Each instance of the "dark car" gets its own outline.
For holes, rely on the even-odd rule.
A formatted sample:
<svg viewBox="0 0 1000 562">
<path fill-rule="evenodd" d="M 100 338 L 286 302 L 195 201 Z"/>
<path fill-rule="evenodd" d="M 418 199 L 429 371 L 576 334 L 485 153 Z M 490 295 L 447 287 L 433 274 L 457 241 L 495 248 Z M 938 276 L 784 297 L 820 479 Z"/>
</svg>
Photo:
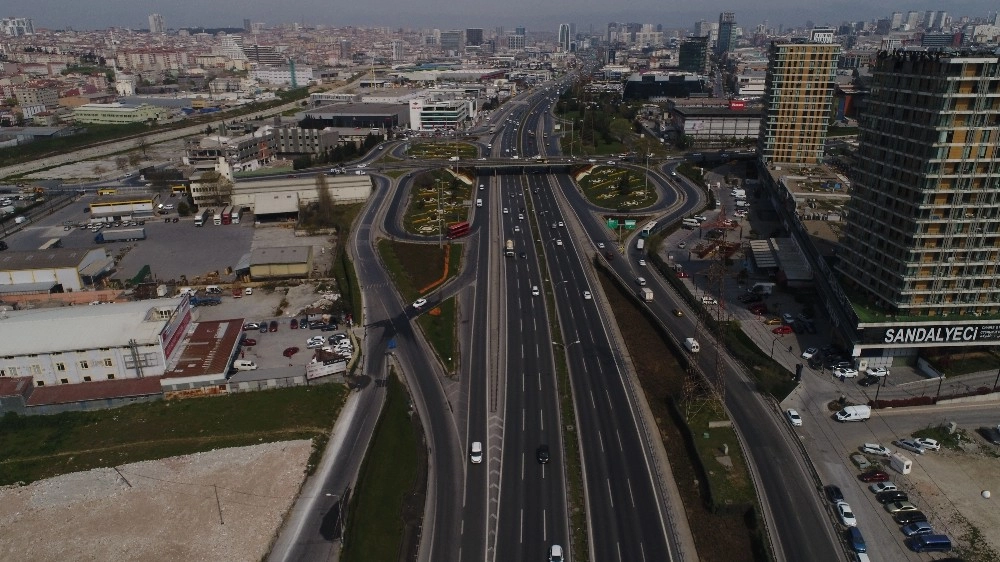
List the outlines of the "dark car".
<svg viewBox="0 0 1000 562">
<path fill-rule="evenodd" d="M 266 333 L 268 330 L 268 325 L 267 321 L 261 321 L 259 325 L 259 331 L 262 333 Z"/>
<path fill-rule="evenodd" d="M 893 519 L 900 525 L 908 524 L 921 521 L 928 521 L 926 516 L 923 512 L 916 510 L 908 511 L 898 512 L 893 515 Z"/>
<path fill-rule="evenodd" d="M 0 241 L 0 251 L 7 250 L 8 248 L 8 244 L 4 241 Z"/>
<path fill-rule="evenodd" d="M 864 387 L 873 386 L 871 385 L 876 385 L 880 382 L 881 378 L 879 377 L 869 375 L 862 379 L 858 381 L 857 385 Z"/>
<path fill-rule="evenodd" d="M 803 334 L 805 331 L 804 327 L 801 321 L 795 321 L 790 324 L 793 330 L 797 334 Z"/>
<path fill-rule="evenodd" d="M 325 322 L 319 321 L 313 321 L 308 324 L 309 329 L 319 329 L 323 328 L 326 324 Z"/>
<path fill-rule="evenodd" d="M 824 487 L 824 490 L 828 499 L 831 503 L 835 503 L 839 501 L 844 501 L 844 497 L 839 487 L 835 485 L 828 485 Z"/>
<path fill-rule="evenodd" d="M 976 430 L 981 436 L 989 442 L 996 445 L 1000 445 L 1000 430 L 996 427 L 981 427 Z"/>
<path fill-rule="evenodd" d="M 257 344 L 257 340 L 250 338 L 246 338 L 242 340 L 242 345 L 247 346 L 254 346 Z"/>
<path fill-rule="evenodd" d="M 325 323 L 320 329 L 325 332 L 330 331 L 334 331 L 338 329 L 338 325 L 335 323 Z"/>
<path fill-rule="evenodd" d="M 293 330 L 298 328 L 298 320 L 294 318 L 290 320 L 290 329 L 294 329 Z"/>
<path fill-rule="evenodd" d="M 808 364 L 810 368 L 815 369 L 819 369 L 822 365 L 822 359 L 814 356 L 808 360 Z"/>
<path fill-rule="evenodd" d="M 276 320 L 272 320 L 269 324 L 268 329 L 271 332 L 277 332 L 278 330 L 278 323 Z"/>
<path fill-rule="evenodd" d="M 540 464 L 547 464 L 550 459 L 550 453 L 548 445 L 543 444 L 538 447 L 536 451 L 536 455 L 537 459 Z"/>
<path fill-rule="evenodd" d="M 308 326 L 309 322 L 307 318 L 302 318 L 299 322 L 300 329 L 306 329 Z"/>
<path fill-rule="evenodd" d="M 875 497 L 878 502 L 883 504 L 900 501 L 908 501 L 908 496 L 905 492 L 897 490 L 880 492 L 875 495 Z"/>
<path fill-rule="evenodd" d="M 527 252 L 520 252 L 519 256 L 521 259 L 525 259 L 527 258 L 526 253 Z"/>
<path fill-rule="evenodd" d="M 858 478 L 862 481 L 867 483 L 888 481 L 890 477 L 885 471 L 879 470 L 870 470 L 859 475 Z"/>
<path fill-rule="evenodd" d="M 866 553 L 866 544 L 862 534 L 857 527 L 850 527 L 847 532 L 847 536 L 853 550 L 858 553 Z"/>
<path fill-rule="evenodd" d="M 746 308 L 750 311 L 756 314 L 765 314 L 768 312 L 768 308 L 765 303 L 753 303 Z"/>
</svg>

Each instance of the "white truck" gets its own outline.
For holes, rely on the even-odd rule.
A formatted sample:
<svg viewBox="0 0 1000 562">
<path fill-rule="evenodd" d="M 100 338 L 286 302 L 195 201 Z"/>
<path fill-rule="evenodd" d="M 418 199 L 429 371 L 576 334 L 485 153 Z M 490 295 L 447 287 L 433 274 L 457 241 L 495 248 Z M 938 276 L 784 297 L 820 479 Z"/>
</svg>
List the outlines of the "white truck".
<svg viewBox="0 0 1000 562">
<path fill-rule="evenodd" d="M 636 243 L 636 249 L 641 252 L 644 248 L 644 244 L 645 240 L 643 238 L 639 238 Z"/>
<path fill-rule="evenodd" d="M 505 245 L 505 256 L 510 257 L 514 257 L 514 244 L 513 240 L 507 239 Z"/>
<path fill-rule="evenodd" d="M 654 299 L 653 291 L 649 287 L 645 287 L 640 289 L 640 295 L 643 301 L 648 302 L 652 302 Z"/>
<path fill-rule="evenodd" d="M 698 341 L 693 338 L 686 338 L 684 341 L 684 345 L 687 350 L 692 353 L 698 353 L 700 350 L 700 345 Z"/>
<path fill-rule="evenodd" d="M 858 421 L 863 421 L 869 419 L 871 416 L 871 407 L 864 405 L 855 405 L 853 406 L 846 406 L 835 414 L 836 419 L 841 422 Z"/>
</svg>

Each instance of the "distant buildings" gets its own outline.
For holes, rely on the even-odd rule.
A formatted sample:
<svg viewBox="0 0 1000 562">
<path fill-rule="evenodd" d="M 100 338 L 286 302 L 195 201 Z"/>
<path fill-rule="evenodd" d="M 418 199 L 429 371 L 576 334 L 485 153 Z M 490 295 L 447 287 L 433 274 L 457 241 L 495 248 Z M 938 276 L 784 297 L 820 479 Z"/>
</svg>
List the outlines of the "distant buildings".
<svg viewBox="0 0 1000 562">
<path fill-rule="evenodd" d="M 167 109 L 147 104 L 110 103 L 106 104 L 90 103 L 78 107 L 73 110 L 73 118 L 76 123 L 105 124 L 154 123 L 169 114 Z"/>
<path fill-rule="evenodd" d="M 166 27 L 164 17 L 159 14 L 155 13 L 148 16 L 149 26 L 150 33 L 155 34 L 161 34 L 166 32 Z"/>
<path fill-rule="evenodd" d="M 465 42 L 467 46 L 479 46 L 484 44 L 484 30 L 481 28 L 470 28 L 465 30 Z"/>
<path fill-rule="evenodd" d="M 785 42 L 772 41 L 769 49 L 764 110 L 758 143 L 758 153 L 763 163 L 817 164 L 822 162 L 834 88 L 834 81 L 840 49 L 838 44 L 818 43 L 808 39 Z"/>
<path fill-rule="evenodd" d="M 293 85 L 293 81 L 296 86 L 306 86 L 314 79 L 312 67 L 306 66 L 294 65 L 294 71 L 292 66 L 262 66 L 255 68 L 250 71 L 250 77 L 262 83 L 280 85 Z"/>
<path fill-rule="evenodd" d="M 0 18 L 0 30 L 4 35 L 9 36 L 16 37 L 35 34 L 31 18 L 15 18 L 9 17 L 7 18 Z"/>
<path fill-rule="evenodd" d="M 559 49 L 564 52 L 569 52 L 572 39 L 570 35 L 570 26 L 567 22 L 559 25 L 558 30 L 558 41 Z"/>
<path fill-rule="evenodd" d="M 718 38 L 716 52 L 720 57 L 735 48 L 737 39 L 737 24 L 734 12 L 724 12 L 719 15 L 718 34 Z"/>
<path fill-rule="evenodd" d="M 701 74 L 707 74 L 711 71 L 711 66 L 709 44 L 709 40 L 708 36 L 688 38 L 681 43 L 679 49 L 679 71 Z"/>
</svg>

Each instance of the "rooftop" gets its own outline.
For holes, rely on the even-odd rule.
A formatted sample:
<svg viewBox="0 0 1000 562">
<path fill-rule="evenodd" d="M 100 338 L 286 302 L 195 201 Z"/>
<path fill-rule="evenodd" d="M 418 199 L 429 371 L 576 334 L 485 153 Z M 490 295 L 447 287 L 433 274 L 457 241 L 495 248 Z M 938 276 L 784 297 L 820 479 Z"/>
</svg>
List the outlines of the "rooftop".
<svg viewBox="0 0 1000 562">
<path fill-rule="evenodd" d="M 156 309 L 174 313 L 181 299 L 173 298 L 121 303 L 112 303 L 93 306 L 78 306 L 10 311 L 0 321 L 0 356 L 15 356 L 124 346 L 133 339 L 140 345 L 159 345 L 159 335 L 169 319 L 151 313 Z"/>
<path fill-rule="evenodd" d="M 299 246 L 295 247 L 283 247 L 257 248 L 252 251 L 251 261 L 251 265 L 266 264 L 285 264 L 304 263 L 308 261 L 310 249 L 308 246 Z"/>
<path fill-rule="evenodd" d="M 137 397 L 161 394 L 160 377 L 146 377 L 135 379 L 122 379 L 39 387 L 35 387 L 26 402 L 27 406 L 35 406 L 53 404 L 59 404 L 115 398 Z"/>
<path fill-rule="evenodd" d="M 183 348 L 173 367 L 164 374 L 164 379 L 208 376 L 218 376 L 225 377 L 228 371 L 229 363 L 241 338 L 244 320 L 243 318 L 196 323 L 193 333 L 183 342 Z"/>
<path fill-rule="evenodd" d="M 37 250 L 21 251 L 7 251 L 0 254 L 0 271 L 9 271 L 35 269 L 77 268 L 83 263 L 90 252 L 97 251 L 105 252 L 103 249 L 87 248 L 51 248 L 44 251 Z"/>
</svg>

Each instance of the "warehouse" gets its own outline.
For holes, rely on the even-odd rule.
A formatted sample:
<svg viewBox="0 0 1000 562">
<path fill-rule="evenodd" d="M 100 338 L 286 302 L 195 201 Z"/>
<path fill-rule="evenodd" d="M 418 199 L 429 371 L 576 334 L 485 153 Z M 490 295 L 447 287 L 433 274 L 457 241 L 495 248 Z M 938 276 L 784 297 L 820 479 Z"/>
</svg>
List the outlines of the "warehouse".
<svg viewBox="0 0 1000 562">
<path fill-rule="evenodd" d="M 311 246 L 302 246 L 300 247 L 279 247 L 254 249 L 251 255 L 250 266 L 250 275 L 254 281 L 266 279 L 287 278 L 308 278 L 311 271 L 313 258 Z"/>
<path fill-rule="evenodd" d="M 114 262 L 103 248 L 86 249 L 72 248 L 51 248 L 46 250 L 22 251 L 7 251 L 0 254 L 0 294 L 21 294 L 80 291 L 111 271 L 114 266 Z"/>
</svg>

